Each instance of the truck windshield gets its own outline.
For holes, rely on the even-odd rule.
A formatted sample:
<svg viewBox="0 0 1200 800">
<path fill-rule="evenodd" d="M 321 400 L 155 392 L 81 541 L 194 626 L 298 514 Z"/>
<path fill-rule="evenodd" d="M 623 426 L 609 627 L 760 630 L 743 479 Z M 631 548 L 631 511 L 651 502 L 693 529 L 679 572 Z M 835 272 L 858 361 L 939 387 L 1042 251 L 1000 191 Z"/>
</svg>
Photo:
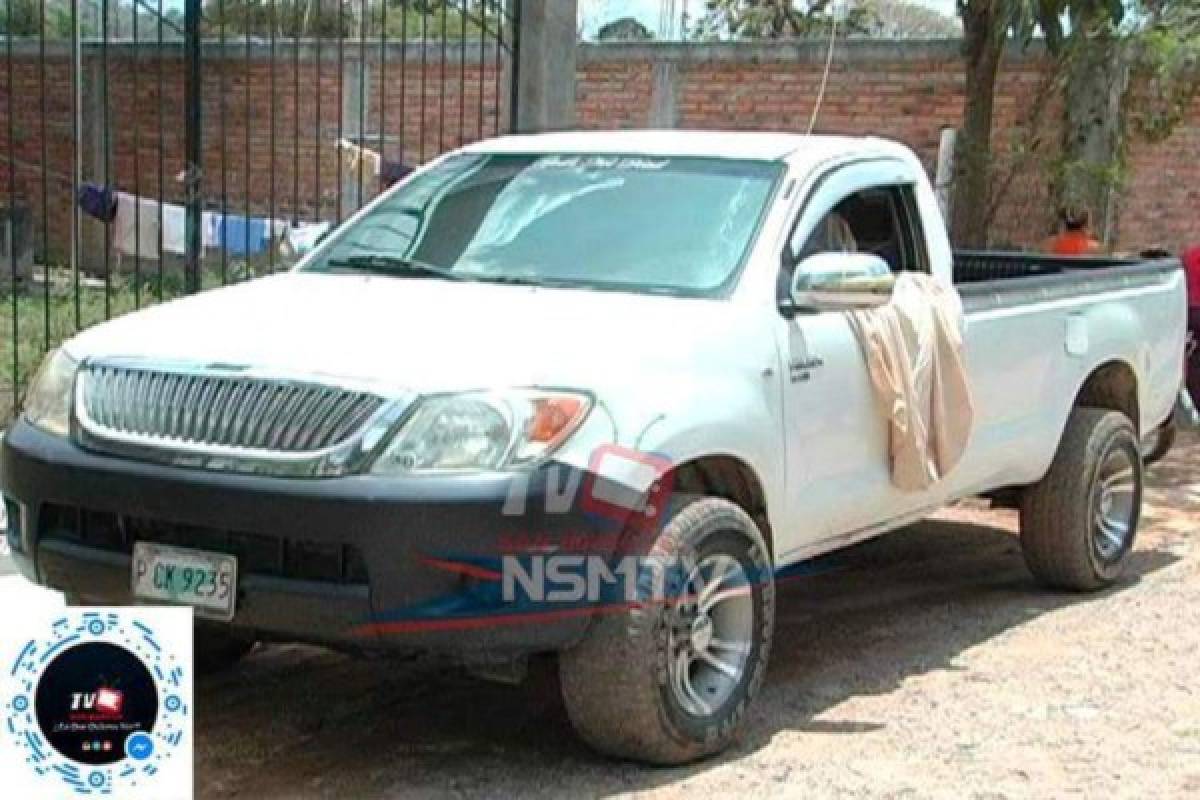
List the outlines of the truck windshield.
<svg viewBox="0 0 1200 800">
<path fill-rule="evenodd" d="M 777 163 L 698 158 L 591 155 L 459 154 L 410 179 L 358 221 L 339 232 L 303 269 L 317 272 L 358 271 L 392 275 L 548 286 L 572 286 L 697 295 L 717 293 L 735 281 L 783 168 Z"/>
</svg>

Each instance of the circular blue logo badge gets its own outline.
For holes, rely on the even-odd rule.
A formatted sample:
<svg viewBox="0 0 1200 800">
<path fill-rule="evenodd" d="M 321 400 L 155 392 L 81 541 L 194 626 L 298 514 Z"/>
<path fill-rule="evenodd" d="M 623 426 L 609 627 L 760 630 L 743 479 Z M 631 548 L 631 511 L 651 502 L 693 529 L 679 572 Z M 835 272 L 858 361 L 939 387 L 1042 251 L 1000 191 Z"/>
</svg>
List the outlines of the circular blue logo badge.
<svg viewBox="0 0 1200 800">
<path fill-rule="evenodd" d="M 6 734 L 36 774 L 62 781 L 71 795 L 118 795 L 158 772 L 170 755 L 181 746 L 188 727 L 189 709 L 185 665 L 166 651 L 152 627 L 143 620 L 147 614 L 132 610 L 126 613 L 73 610 L 55 621 L 46 637 L 28 640 L 13 663 L 7 666 L 11 698 L 4 709 Z"/>
</svg>

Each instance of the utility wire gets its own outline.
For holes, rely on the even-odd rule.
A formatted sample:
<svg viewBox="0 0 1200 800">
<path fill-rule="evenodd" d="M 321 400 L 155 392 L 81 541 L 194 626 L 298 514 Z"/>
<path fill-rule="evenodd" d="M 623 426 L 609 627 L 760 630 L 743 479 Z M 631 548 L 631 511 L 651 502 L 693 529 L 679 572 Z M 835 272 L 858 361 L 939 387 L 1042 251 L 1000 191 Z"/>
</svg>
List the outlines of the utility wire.
<svg viewBox="0 0 1200 800">
<path fill-rule="evenodd" d="M 837 12 L 835 7 L 834 12 L 831 16 L 831 27 L 830 38 L 824 71 L 817 98 L 812 113 L 807 133 L 811 135 L 815 129 L 830 75 L 837 34 Z"/>
</svg>

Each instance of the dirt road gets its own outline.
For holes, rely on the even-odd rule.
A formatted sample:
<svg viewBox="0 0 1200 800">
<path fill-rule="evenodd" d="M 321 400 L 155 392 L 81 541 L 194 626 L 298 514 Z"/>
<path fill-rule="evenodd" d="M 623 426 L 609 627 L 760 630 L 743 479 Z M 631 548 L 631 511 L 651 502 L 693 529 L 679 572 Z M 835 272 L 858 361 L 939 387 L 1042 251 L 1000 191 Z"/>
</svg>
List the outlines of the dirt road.
<svg viewBox="0 0 1200 800">
<path fill-rule="evenodd" d="M 769 676 L 741 745 L 721 759 L 682 769 L 651 769 L 599 759 L 574 740 L 549 674 L 516 688 L 487 685 L 434 665 L 354 660 L 308 648 L 261 649 L 235 672 L 199 684 L 197 788 L 199 798 L 255 798 L 458 796 L 592 796 L 643 792 L 655 797 L 782 796 L 961 797 L 1084 797 L 1200 795 L 1200 553 L 1200 437 L 1186 439 L 1154 474 L 1147 512 L 1129 579 L 1112 591 L 1087 597 L 1037 590 L 1021 563 L 1013 513 L 959 510 L 845 554 L 838 572 L 781 586 L 778 633 Z"/>
</svg>

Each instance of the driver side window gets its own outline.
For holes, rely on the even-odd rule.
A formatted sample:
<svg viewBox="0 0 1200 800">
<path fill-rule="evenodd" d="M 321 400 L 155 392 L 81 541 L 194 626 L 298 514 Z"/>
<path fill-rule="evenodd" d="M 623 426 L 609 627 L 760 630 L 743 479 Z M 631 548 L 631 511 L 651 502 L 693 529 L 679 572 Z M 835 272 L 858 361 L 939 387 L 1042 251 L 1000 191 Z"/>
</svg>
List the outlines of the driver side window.
<svg viewBox="0 0 1200 800">
<path fill-rule="evenodd" d="M 877 255 L 887 263 L 893 272 L 914 271 L 928 272 L 928 257 L 916 210 L 915 198 L 912 187 L 907 185 L 874 187 L 853 193 L 840 201 L 816 226 L 801 245 L 794 240 L 802 233 L 797 230 L 790 246 L 793 266 L 808 257 L 822 253 L 867 253 Z"/>
</svg>

